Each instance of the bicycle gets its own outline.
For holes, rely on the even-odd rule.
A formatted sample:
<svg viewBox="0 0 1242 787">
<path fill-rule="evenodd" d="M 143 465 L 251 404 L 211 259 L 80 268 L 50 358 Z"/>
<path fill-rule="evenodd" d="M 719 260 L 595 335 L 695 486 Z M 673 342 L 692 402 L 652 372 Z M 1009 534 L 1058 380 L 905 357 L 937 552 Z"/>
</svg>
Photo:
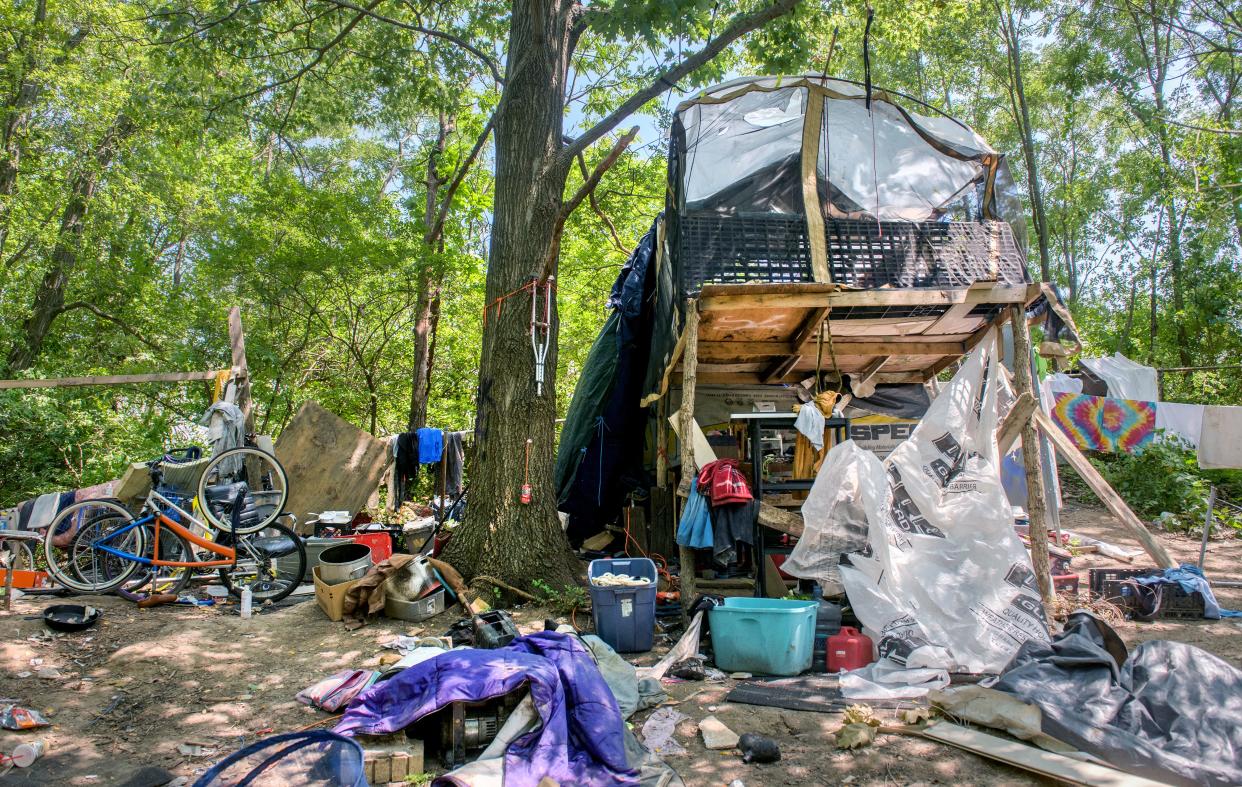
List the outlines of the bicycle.
<svg viewBox="0 0 1242 787">
<path fill-rule="evenodd" d="M 180 593 L 196 569 L 215 568 L 229 593 L 240 597 L 242 589 L 249 586 L 256 601 L 281 600 L 300 584 L 306 565 L 305 548 L 300 538 L 279 521 L 287 495 L 284 471 L 272 455 L 248 446 L 223 452 L 211 460 L 198 483 L 200 519 L 160 491 L 164 457 L 149 463 L 152 485 L 136 517 L 116 500 L 79 501 L 60 512 L 45 532 L 44 545 L 49 572 L 61 586 L 85 593 L 104 593 L 117 590 L 128 596 L 150 583 L 154 592 Z"/>
</svg>

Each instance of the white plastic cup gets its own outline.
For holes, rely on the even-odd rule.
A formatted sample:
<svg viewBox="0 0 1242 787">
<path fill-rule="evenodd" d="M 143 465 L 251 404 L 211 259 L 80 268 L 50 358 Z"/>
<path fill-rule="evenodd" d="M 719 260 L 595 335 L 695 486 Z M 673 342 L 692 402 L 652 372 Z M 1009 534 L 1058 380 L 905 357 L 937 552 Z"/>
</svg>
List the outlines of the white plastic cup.
<svg viewBox="0 0 1242 787">
<path fill-rule="evenodd" d="M 29 767 L 45 753 L 46 749 L 46 742 L 40 738 L 32 741 L 21 744 L 15 748 L 11 756 L 13 764 L 19 767 L 24 768 Z"/>
<path fill-rule="evenodd" d="M 241 596 L 241 603 L 240 616 L 244 619 L 248 619 L 252 617 L 253 596 L 252 591 L 249 587 L 245 587 L 242 591 Z"/>
</svg>

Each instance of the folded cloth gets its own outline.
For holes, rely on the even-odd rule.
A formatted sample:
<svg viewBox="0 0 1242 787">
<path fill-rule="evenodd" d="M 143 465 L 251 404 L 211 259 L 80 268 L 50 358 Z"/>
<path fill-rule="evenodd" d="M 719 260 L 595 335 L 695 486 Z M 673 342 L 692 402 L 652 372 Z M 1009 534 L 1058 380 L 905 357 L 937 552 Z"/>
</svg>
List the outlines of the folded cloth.
<svg viewBox="0 0 1242 787">
<path fill-rule="evenodd" d="M 444 435 L 443 430 L 425 427 L 417 430 L 419 464 L 439 463 L 443 455 L 444 445 Z"/>
<path fill-rule="evenodd" d="M 1166 584 L 1176 584 L 1186 593 L 1200 592 L 1204 600 L 1204 618 L 1218 620 L 1224 617 L 1242 617 L 1242 612 L 1222 609 L 1219 604 L 1203 572 L 1195 565 L 1187 563 L 1177 568 L 1166 568 L 1162 574 L 1146 577 L 1138 577 L 1134 581 L 1142 585 L 1151 586 Z"/>
<path fill-rule="evenodd" d="M 744 502 L 754 497 L 744 476 L 739 469 L 739 462 L 735 459 L 724 459 L 710 462 L 701 469 L 698 478 L 698 486 L 710 500 L 713 506 L 729 503 Z"/>
<path fill-rule="evenodd" d="M 348 704 L 359 694 L 374 683 L 381 673 L 371 670 L 344 670 L 321 680 L 303 690 L 296 695 L 296 700 L 329 712 L 335 712 Z"/>
<path fill-rule="evenodd" d="M 478 702 L 498 698 L 527 687 L 541 723 L 512 742 L 504 754 L 503 783 L 508 787 L 535 787 L 544 777 L 565 785 L 638 785 L 637 772 L 628 764 L 625 741 L 625 724 L 616 700 L 589 651 L 575 636 L 553 632 L 543 632 L 517 638 L 503 648 L 489 650 L 467 649 L 450 651 L 409 668 L 361 693 L 346 711 L 335 731 L 346 736 L 390 734 L 454 702 Z M 451 775 L 438 778 L 433 785 L 456 784 Z"/>
</svg>

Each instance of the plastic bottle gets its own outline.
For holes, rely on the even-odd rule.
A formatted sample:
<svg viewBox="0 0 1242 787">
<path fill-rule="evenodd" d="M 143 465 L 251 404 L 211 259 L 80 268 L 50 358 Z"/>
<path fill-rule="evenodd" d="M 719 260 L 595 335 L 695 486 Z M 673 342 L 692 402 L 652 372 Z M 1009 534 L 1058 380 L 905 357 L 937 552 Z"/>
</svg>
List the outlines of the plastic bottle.
<svg viewBox="0 0 1242 787">
<path fill-rule="evenodd" d="M 821 586 L 817 582 L 812 591 L 812 599 L 817 602 L 815 637 L 813 651 L 812 671 L 823 672 L 827 670 L 827 641 L 830 636 L 837 633 L 841 627 L 842 612 L 839 606 L 824 599 Z"/>
<path fill-rule="evenodd" d="M 249 619 L 252 615 L 253 596 L 251 588 L 247 587 L 242 590 L 241 597 L 241 603 L 240 616 L 244 619 Z"/>
</svg>

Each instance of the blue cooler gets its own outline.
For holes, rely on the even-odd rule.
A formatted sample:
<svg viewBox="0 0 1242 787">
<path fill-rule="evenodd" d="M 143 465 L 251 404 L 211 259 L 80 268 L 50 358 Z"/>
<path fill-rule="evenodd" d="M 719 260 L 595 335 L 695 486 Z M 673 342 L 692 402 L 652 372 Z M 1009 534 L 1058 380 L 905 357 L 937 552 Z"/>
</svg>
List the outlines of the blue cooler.
<svg viewBox="0 0 1242 787">
<path fill-rule="evenodd" d="M 657 570 L 653 561 L 647 558 L 595 559 L 589 565 L 588 576 L 594 623 L 597 635 L 618 652 L 641 652 L 650 650 L 654 643 L 655 613 L 657 589 Z M 628 575 L 648 580 L 648 584 L 641 586 L 603 587 L 594 585 L 594 578 L 607 573 Z"/>
</svg>

